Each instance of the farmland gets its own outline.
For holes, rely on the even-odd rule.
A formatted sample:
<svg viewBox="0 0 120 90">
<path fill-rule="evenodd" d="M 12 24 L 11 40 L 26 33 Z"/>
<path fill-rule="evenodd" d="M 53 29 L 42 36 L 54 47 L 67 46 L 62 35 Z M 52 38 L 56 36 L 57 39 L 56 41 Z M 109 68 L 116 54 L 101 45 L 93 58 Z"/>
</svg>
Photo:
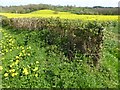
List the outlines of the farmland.
<svg viewBox="0 0 120 90">
<path fill-rule="evenodd" d="M 2 87 L 7 88 L 55 88 L 53 87 L 62 88 L 118 88 L 118 60 L 119 56 L 118 52 L 120 51 L 118 47 L 118 25 L 117 16 L 105 15 L 78 15 L 67 12 L 57 12 L 50 10 L 41 10 L 26 14 L 0 13 L 0 14 L 9 18 L 3 20 L 3 28 L 0 28 L 0 32 L 3 38 L 0 40 L 1 44 L 0 43 L 2 57 L 1 59 L 2 65 L 0 66 L 0 70 L 2 74 Z M 90 52 L 94 52 L 99 55 L 100 54 L 99 63 L 96 67 L 92 61 L 95 60 L 90 57 L 86 57 L 86 53 L 91 56 Z M 69 55 L 69 50 L 73 53 L 71 57 Z M 81 50 L 82 45 L 85 49 L 85 52 Z M 87 43 L 84 46 L 83 42 Z M 98 54 L 96 51 L 100 51 Z M 82 52 L 80 54 L 79 50 Z M 77 40 L 77 42 L 74 41 Z"/>
<path fill-rule="evenodd" d="M 37 11 L 26 14 L 22 14 L 10 13 L 0 13 L 0 15 L 3 15 L 9 18 L 24 18 L 22 17 L 26 18 L 39 17 L 46 17 L 44 18 L 48 17 L 46 18 L 51 17 L 58 17 L 62 19 L 74 19 L 87 20 L 91 20 L 106 21 L 117 21 L 118 20 L 118 16 L 117 15 L 111 16 L 113 15 L 80 15 L 74 14 L 67 12 L 58 12 L 51 10 L 39 10 L 41 11 Z"/>
</svg>

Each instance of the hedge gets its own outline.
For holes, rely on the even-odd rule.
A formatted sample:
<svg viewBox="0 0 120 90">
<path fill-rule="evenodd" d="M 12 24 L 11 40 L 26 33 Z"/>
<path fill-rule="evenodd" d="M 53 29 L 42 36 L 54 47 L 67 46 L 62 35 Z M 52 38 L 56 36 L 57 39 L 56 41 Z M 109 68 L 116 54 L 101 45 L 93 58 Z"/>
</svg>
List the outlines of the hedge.
<svg viewBox="0 0 120 90">
<path fill-rule="evenodd" d="M 97 65 L 98 61 L 99 61 L 100 57 L 101 46 L 103 42 L 103 31 L 105 26 L 104 23 L 96 21 L 89 21 L 85 22 L 80 20 L 58 19 L 60 18 L 12 18 L 10 19 L 3 19 L 2 23 L 4 27 L 5 26 L 8 26 L 17 30 L 40 30 L 40 31 L 45 29 L 49 31 L 51 33 L 49 33 L 51 37 L 48 38 L 50 38 L 48 42 L 50 42 L 49 45 L 50 43 L 54 44 L 56 43 L 55 39 L 53 39 L 52 34 L 57 35 L 53 38 L 55 38 L 59 39 L 59 44 L 62 49 L 67 51 L 66 56 L 71 60 L 75 58 L 75 53 L 76 51 L 86 55 L 92 57 L 94 65 Z"/>
</svg>

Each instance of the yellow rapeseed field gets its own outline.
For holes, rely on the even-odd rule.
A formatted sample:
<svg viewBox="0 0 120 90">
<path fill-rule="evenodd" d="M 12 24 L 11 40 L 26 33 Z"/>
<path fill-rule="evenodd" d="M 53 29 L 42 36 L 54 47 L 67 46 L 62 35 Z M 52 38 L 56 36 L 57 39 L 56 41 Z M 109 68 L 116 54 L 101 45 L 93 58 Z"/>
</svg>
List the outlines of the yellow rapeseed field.
<svg viewBox="0 0 120 90">
<path fill-rule="evenodd" d="M 40 11 L 36 11 L 31 13 L 23 14 L 9 13 L 0 13 L 0 15 L 7 16 L 5 17 L 12 18 L 27 18 L 38 17 L 42 17 L 46 18 L 51 17 L 58 17 L 62 19 L 73 19 L 88 20 L 92 20 L 107 21 L 117 21 L 118 20 L 118 16 L 116 15 L 112 16 L 114 15 L 78 15 L 67 12 L 61 12 L 55 13 L 55 11 L 49 10 L 38 10 Z"/>
</svg>

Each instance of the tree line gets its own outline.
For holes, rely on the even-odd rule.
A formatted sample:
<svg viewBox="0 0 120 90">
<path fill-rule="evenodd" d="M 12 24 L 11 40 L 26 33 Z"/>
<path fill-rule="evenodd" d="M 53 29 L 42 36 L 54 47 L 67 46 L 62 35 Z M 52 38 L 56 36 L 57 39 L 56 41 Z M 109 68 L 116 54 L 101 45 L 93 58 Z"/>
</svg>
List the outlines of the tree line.
<svg viewBox="0 0 120 90">
<path fill-rule="evenodd" d="M 54 6 L 56 5 L 41 4 L 30 4 L 28 5 L 13 6 L 0 6 L 1 9 L 0 12 L 15 13 L 20 13 L 24 14 L 25 13 L 29 13 L 34 11 L 47 9 L 51 10 L 60 11 L 69 12 L 80 15 L 82 14 L 91 15 L 118 15 L 118 7 L 104 7 L 100 6 L 88 7 L 79 7 L 67 5 L 68 6 L 62 6 L 58 5 Z"/>
</svg>

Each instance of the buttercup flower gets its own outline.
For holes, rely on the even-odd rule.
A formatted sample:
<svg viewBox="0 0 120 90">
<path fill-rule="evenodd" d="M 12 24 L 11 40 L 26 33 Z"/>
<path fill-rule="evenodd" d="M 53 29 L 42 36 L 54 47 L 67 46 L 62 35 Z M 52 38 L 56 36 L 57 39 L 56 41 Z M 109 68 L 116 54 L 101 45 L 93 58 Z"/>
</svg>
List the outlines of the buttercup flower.
<svg viewBox="0 0 120 90">
<path fill-rule="evenodd" d="M 16 56 L 16 59 L 19 59 L 19 56 Z"/>
<path fill-rule="evenodd" d="M 25 50 L 22 50 L 23 53 L 25 53 Z"/>
<path fill-rule="evenodd" d="M 30 56 L 30 53 L 28 53 L 28 56 Z"/>
<path fill-rule="evenodd" d="M 35 77 L 38 77 L 38 74 L 35 74 Z"/>
<path fill-rule="evenodd" d="M 7 77 L 8 75 L 8 73 L 5 73 L 4 76 Z"/>
<path fill-rule="evenodd" d="M 20 53 L 19 56 L 22 56 L 22 53 Z"/>
<path fill-rule="evenodd" d="M 23 72 L 26 76 L 27 75 L 29 74 L 27 69 L 25 68 L 24 67 Z"/>
<path fill-rule="evenodd" d="M 39 70 L 38 69 L 38 67 L 36 67 L 32 70 L 35 71 Z"/>
<path fill-rule="evenodd" d="M 24 49 L 24 47 L 21 48 Z"/>
<path fill-rule="evenodd" d="M 7 48 L 6 51 L 7 52 L 8 52 Z"/>
<path fill-rule="evenodd" d="M 19 60 L 16 60 L 15 64 L 17 65 L 19 62 Z"/>
<path fill-rule="evenodd" d="M 30 49 L 31 49 L 30 45 L 29 48 Z"/>
<path fill-rule="evenodd" d="M 37 65 L 39 62 L 40 61 L 36 61 Z"/>
<path fill-rule="evenodd" d="M 19 73 L 12 73 L 11 76 L 13 77 L 17 75 Z"/>
<path fill-rule="evenodd" d="M 8 71 L 10 72 L 15 72 L 15 69 L 11 69 L 11 70 Z"/>
<path fill-rule="evenodd" d="M 12 49 L 9 50 L 12 51 Z"/>
</svg>

